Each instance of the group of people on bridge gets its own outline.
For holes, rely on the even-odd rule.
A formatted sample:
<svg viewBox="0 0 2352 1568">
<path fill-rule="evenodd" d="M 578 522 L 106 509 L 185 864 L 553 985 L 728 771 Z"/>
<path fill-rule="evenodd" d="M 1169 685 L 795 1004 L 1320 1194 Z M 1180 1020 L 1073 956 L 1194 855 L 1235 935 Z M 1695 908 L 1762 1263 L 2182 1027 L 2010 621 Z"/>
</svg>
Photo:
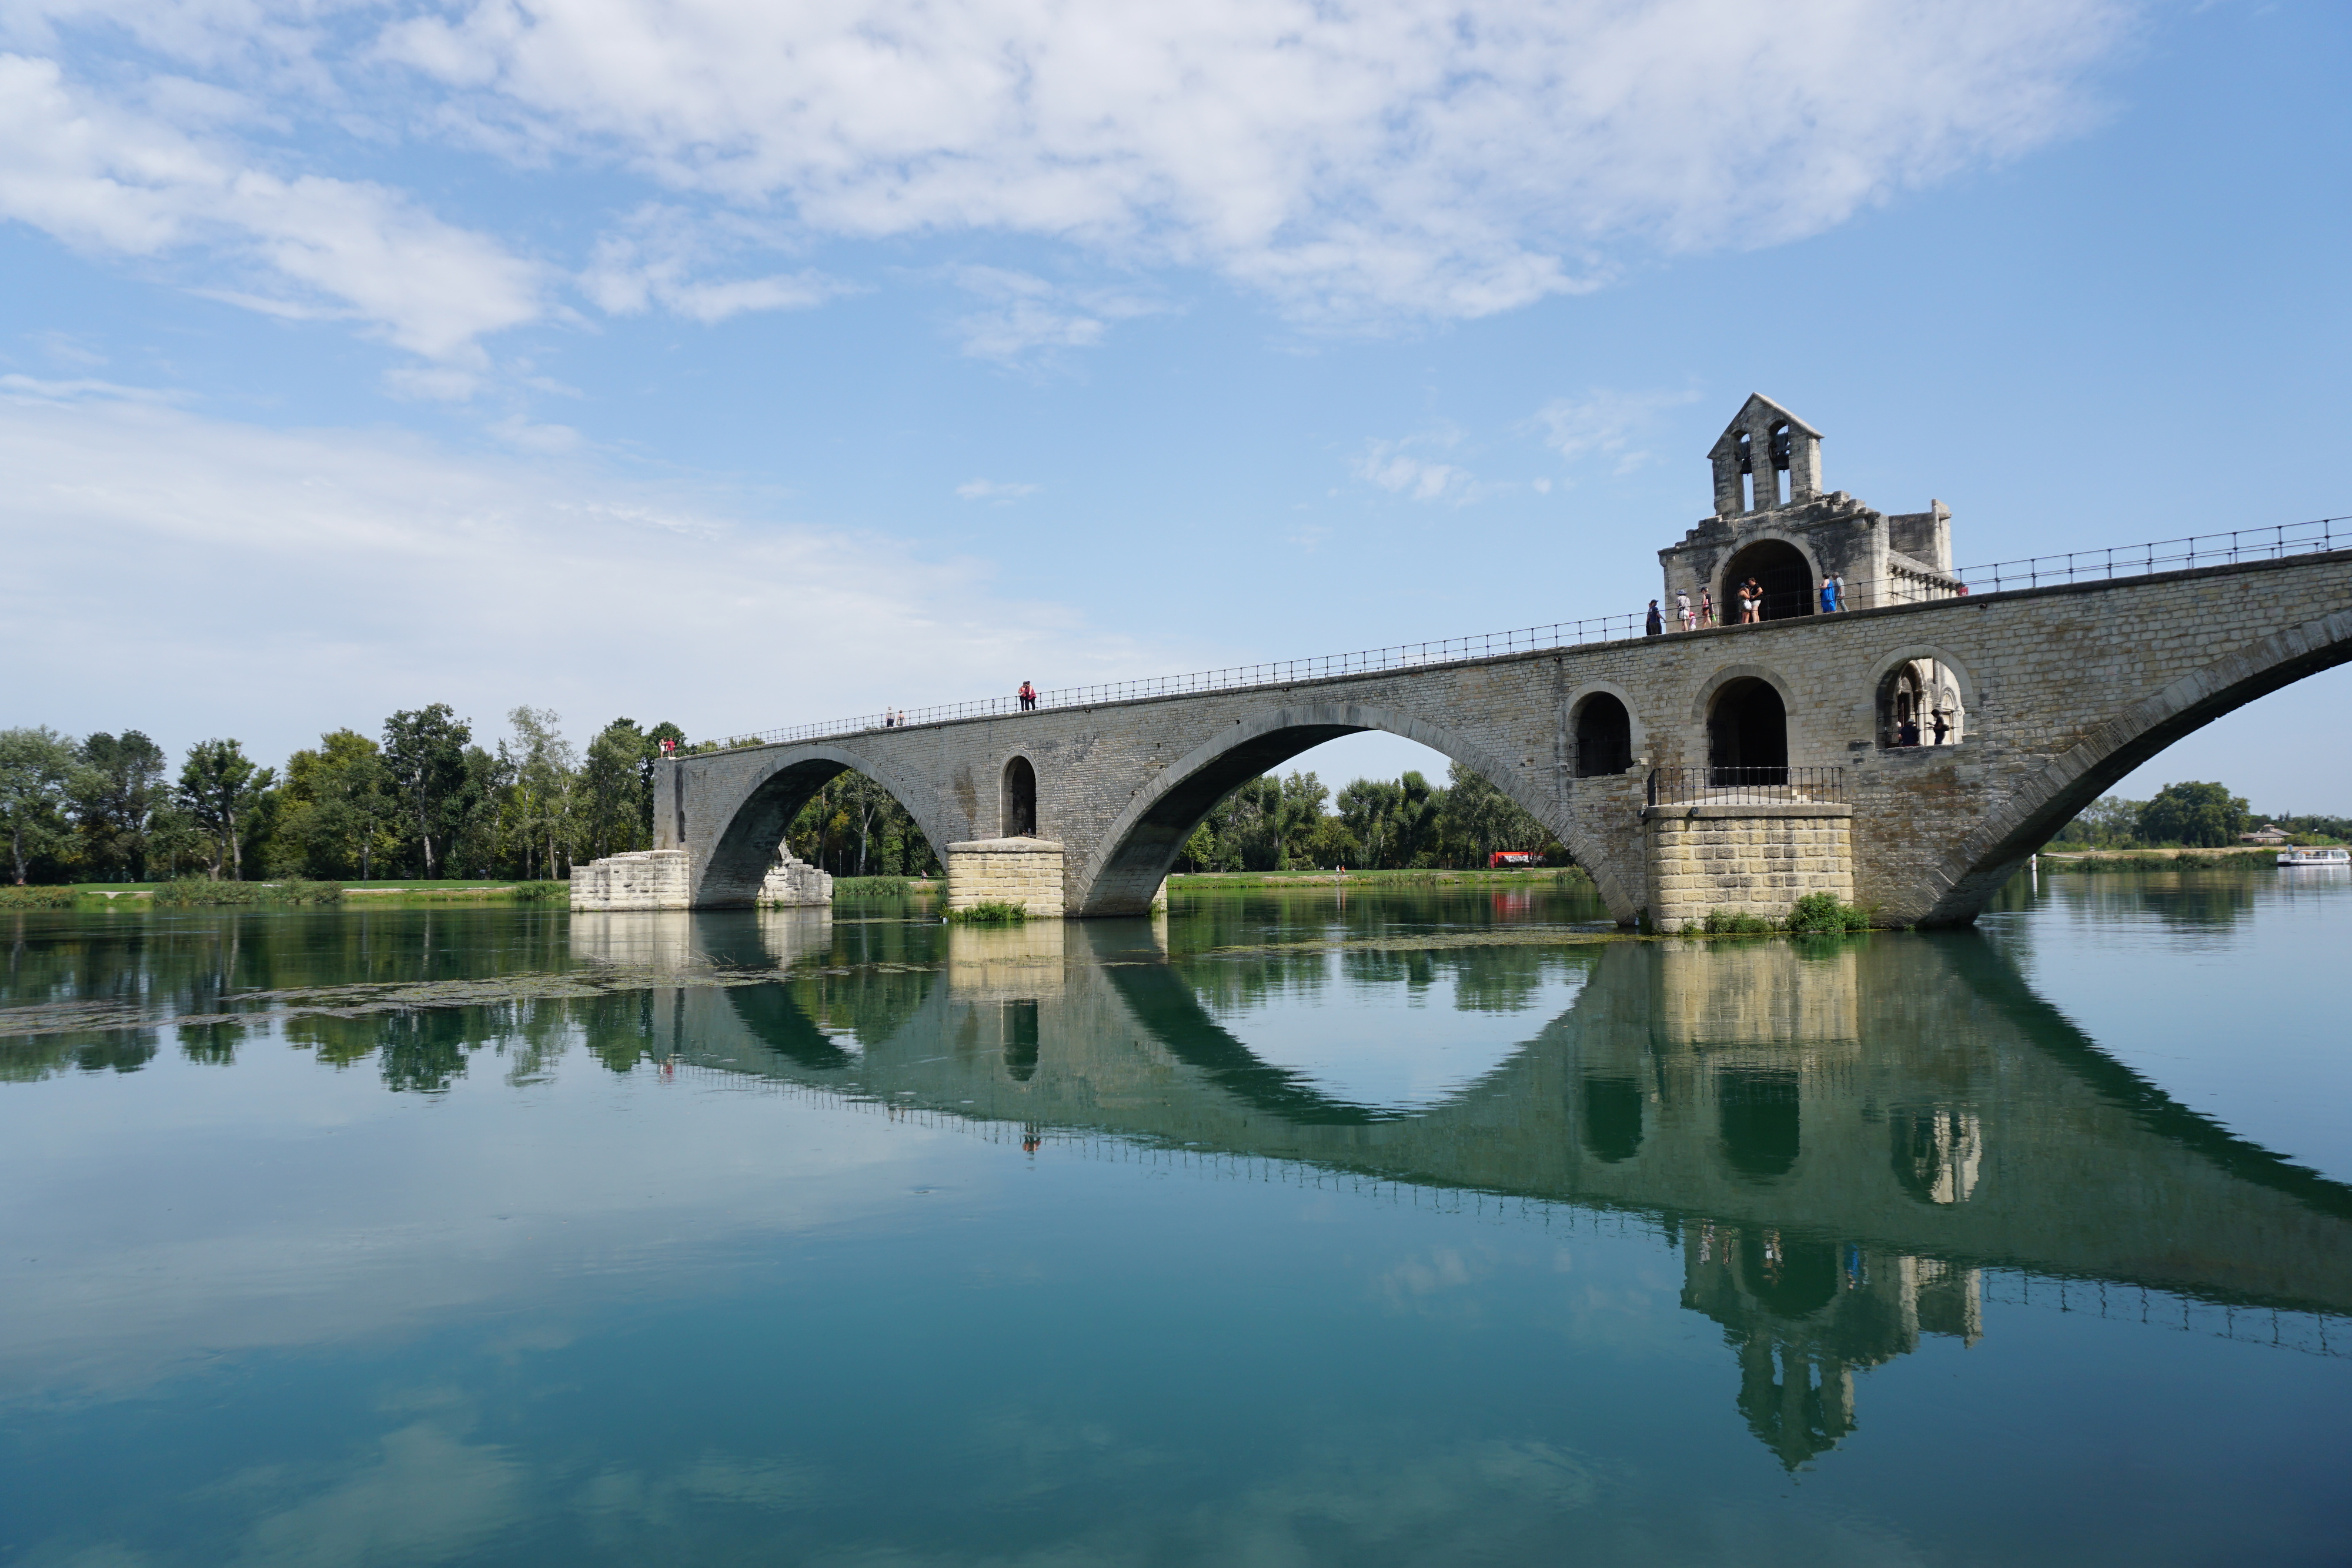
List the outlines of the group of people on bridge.
<svg viewBox="0 0 2352 1568">
<path fill-rule="evenodd" d="M 1675 616 L 1684 632 L 1717 626 L 1717 613 L 1710 591 L 1703 587 L 1694 606 L 1688 589 L 1675 591 Z M 1735 594 L 1738 624 L 1754 624 L 1762 622 L 1766 594 L 1759 580 L 1751 576 L 1739 585 Z M 1821 613 L 1834 613 L 1847 609 L 1842 575 L 1833 574 L 1822 580 L 1818 592 Z M 1650 601 L 1645 619 L 1645 635 L 1661 635 L 1666 628 L 1658 600 Z"/>
</svg>

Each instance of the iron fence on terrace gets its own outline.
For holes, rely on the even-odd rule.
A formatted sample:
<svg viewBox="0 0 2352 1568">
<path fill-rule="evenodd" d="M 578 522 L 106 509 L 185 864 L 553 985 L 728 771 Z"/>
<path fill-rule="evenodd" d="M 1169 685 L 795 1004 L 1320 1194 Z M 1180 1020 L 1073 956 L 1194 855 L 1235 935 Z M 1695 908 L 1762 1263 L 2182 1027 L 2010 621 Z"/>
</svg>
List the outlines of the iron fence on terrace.
<svg viewBox="0 0 2352 1568">
<path fill-rule="evenodd" d="M 1795 768 L 1782 767 L 1707 767 L 1653 768 L 1648 775 L 1644 797 L 1648 805 L 1781 805 L 1819 803 L 1847 804 L 1845 771 L 1842 767 Z"/>
<path fill-rule="evenodd" d="M 2004 561 L 1958 570 L 1948 587 L 1907 571 L 1879 582 L 1844 584 L 1849 604 L 1898 603 L 2131 577 L 2352 549 L 2352 517 L 2336 517 L 2300 523 Z M 1308 658 L 1247 664 L 1178 675 L 1063 688 L 1038 694 L 1035 708 L 1068 708 L 1210 692 L 1263 687 L 1443 664 L 1635 638 L 1645 635 L 1646 611 Z M 1022 711 L 1018 698 L 1009 695 L 751 732 L 688 747 L 695 752 L 839 737 L 887 728 L 1008 715 Z M 1787 603 L 1767 602 L 1767 621 L 1811 613 L 1811 595 L 1786 595 Z M 1675 606 L 1661 605 L 1665 634 L 1680 634 Z M 1717 603 L 1717 618 L 1729 622 L 1737 608 Z"/>
</svg>

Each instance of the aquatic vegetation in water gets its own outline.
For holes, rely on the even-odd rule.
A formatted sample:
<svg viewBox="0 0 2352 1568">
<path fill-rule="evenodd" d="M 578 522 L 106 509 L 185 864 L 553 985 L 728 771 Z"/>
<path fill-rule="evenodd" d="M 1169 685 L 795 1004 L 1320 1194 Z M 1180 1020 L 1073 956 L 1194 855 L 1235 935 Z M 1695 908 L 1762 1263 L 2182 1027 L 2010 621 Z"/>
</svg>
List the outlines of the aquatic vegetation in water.
<svg viewBox="0 0 2352 1568">
<path fill-rule="evenodd" d="M 77 891 L 69 885 L 56 886 L 30 886 L 0 888 L 0 909 L 17 908 L 69 908 L 73 906 Z"/>
<path fill-rule="evenodd" d="M 1009 925 L 1024 924 L 1027 917 L 1025 906 L 1014 903 L 992 901 L 976 904 L 966 908 L 950 912 L 946 918 L 956 924 L 973 925 Z"/>
</svg>

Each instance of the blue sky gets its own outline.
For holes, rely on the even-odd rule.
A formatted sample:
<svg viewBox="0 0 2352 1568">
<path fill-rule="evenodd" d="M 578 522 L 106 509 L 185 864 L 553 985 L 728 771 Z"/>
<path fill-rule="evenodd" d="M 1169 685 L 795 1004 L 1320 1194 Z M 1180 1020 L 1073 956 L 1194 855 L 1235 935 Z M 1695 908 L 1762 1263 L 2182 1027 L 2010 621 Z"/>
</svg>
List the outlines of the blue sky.
<svg viewBox="0 0 2352 1568">
<path fill-rule="evenodd" d="M 754 4 L 750 0 L 452 0 L 443 6 L 227 0 L 8 0 L 0 16 L 0 517 L 16 572 L 4 722 L 146 730 L 172 747 L 229 733 L 270 760 L 329 728 L 445 699 L 492 735 L 516 703 L 555 708 L 579 737 L 620 713 L 705 735 L 992 695 L 1627 612 L 1655 591 L 1655 553 L 1708 509 L 1706 447 L 1749 390 L 1772 394 L 1826 432 L 1826 481 L 1892 511 L 1947 502 L 1963 563 L 2347 513 L 2347 116 L 2337 79 L 2352 42 L 2344 7 L 2028 3 L 1290 4 Z M 2351 674 L 2294 686 L 2181 744 L 2126 786 L 2220 777 L 2267 809 L 2352 810 Z M 1310 758 L 1332 780 L 1431 761 L 1403 741 L 1360 737 Z"/>
</svg>

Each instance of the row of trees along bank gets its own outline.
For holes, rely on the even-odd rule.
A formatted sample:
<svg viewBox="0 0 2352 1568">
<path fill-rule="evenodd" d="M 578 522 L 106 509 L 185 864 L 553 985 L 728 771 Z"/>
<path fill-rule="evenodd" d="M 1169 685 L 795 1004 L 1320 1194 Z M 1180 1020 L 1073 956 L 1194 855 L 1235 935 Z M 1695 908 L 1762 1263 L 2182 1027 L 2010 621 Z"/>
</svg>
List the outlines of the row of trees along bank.
<svg viewBox="0 0 2352 1568">
<path fill-rule="evenodd" d="M 522 706 L 508 715 L 509 733 L 486 747 L 446 704 L 394 713 L 375 736 L 333 729 L 277 768 L 258 765 L 233 737 L 194 744 L 173 770 L 163 748 L 137 729 L 73 738 L 45 727 L 0 730 L 0 833 L 5 833 L 8 878 L 17 883 L 162 881 L 192 874 L 228 880 L 560 879 L 582 861 L 650 846 L 653 770 L 662 739 L 686 744 L 678 726 L 614 719 L 581 750 L 562 735 L 556 713 Z M 1356 779 L 1333 796 L 1312 772 L 1255 779 L 1221 802 L 1185 844 L 1180 871 L 1475 866 L 1498 849 L 1532 851 L 1559 864 L 1568 856 L 1537 821 L 1477 773 L 1455 764 L 1443 787 L 1412 771 L 1395 780 Z M 898 800 L 863 774 L 845 773 L 824 786 L 797 814 L 785 835 L 793 853 L 837 875 L 931 875 L 940 869 L 934 848 Z"/>
<path fill-rule="evenodd" d="M 2203 780 L 2165 784 L 2153 800 L 2139 801 L 2112 796 L 2100 799 L 2066 825 L 2050 843 L 2052 850 L 2089 849 L 2109 850 L 2237 847 L 2242 834 L 2261 823 L 2275 824 L 2299 843 L 2334 843 L 2352 837 L 2352 820 L 2333 816 L 2284 813 L 2259 818 L 2249 810 L 2247 799 L 2231 796 L 2225 785 Z"/>
<path fill-rule="evenodd" d="M 375 738 L 351 729 L 333 730 L 277 768 L 258 765 L 235 738 L 204 740 L 190 747 L 175 774 L 163 749 L 136 729 L 75 739 L 44 727 L 0 730 L 0 821 L 15 883 L 162 881 L 190 874 L 233 880 L 560 878 L 577 862 L 650 843 L 651 776 L 660 740 L 685 738 L 676 725 L 614 720 L 580 752 L 559 730 L 555 713 L 520 706 L 508 715 L 511 733 L 485 747 L 446 704 L 391 715 Z"/>
</svg>

